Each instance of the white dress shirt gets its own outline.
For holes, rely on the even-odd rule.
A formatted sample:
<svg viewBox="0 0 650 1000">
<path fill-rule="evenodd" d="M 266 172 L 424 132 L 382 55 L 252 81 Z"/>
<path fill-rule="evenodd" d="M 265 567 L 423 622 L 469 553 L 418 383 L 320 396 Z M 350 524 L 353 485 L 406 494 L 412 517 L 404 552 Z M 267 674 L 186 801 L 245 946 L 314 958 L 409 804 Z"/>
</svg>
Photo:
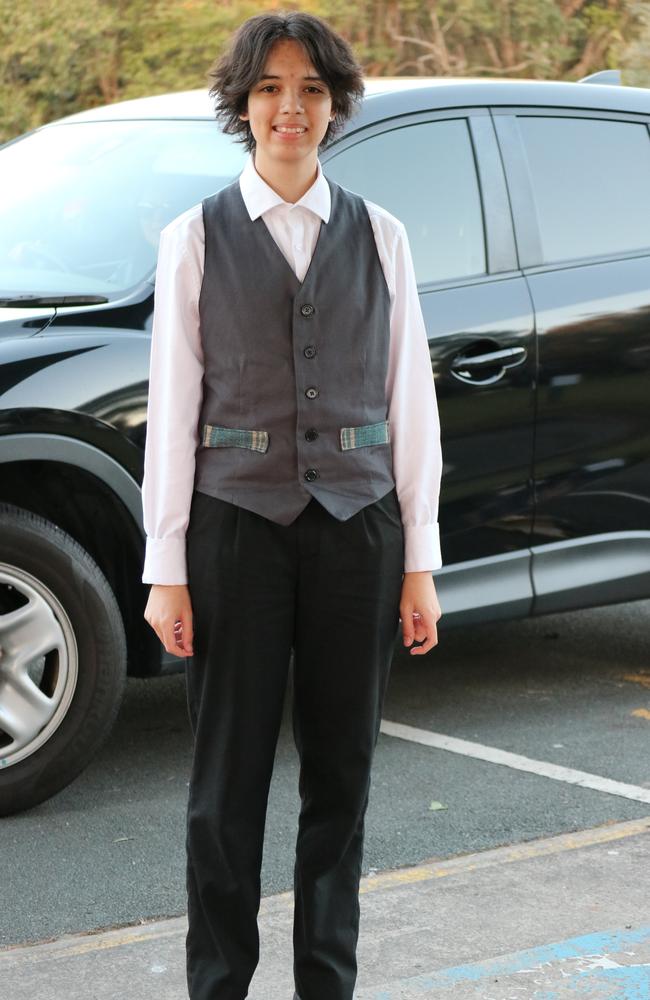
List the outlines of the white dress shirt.
<svg viewBox="0 0 650 1000">
<path fill-rule="evenodd" d="M 198 304 L 204 266 L 204 232 L 201 202 L 170 222 L 161 232 L 156 277 L 143 483 L 142 488 L 144 528 L 147 536 L 143 583 L 187 584 L 185 540 L 193 488 L 202 396 L 203 358 Z M 438 524 L 438 506 L 442 464 L 439 417 L 427 339 L 405 225 L 381 207 L 365 200 L 390 298 L 390 340 L 386 390 L 394 476 L 405 539 L 405 572 L 435 570 L 442 565 Z M 317 180 L 296 204 L 285 202 L 257 173 L 251 153 L 239 178 L 242 196 L 252 221 L 260 216 L 300 281 L 305 278 L 321 225 L 329 222 L 331 194 L 319 161 Z M 224 304 L 224 323 L 227 319 L 228 302 Z"/>
</svg>

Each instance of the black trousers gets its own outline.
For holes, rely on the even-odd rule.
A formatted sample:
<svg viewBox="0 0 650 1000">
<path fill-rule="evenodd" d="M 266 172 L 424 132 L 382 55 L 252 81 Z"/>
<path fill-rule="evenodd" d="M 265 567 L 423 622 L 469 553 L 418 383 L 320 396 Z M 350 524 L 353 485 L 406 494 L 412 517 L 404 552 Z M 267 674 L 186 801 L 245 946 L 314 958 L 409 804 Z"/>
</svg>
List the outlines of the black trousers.
<svg viewBox="0 0 650 1000">
<path fill-rule="evenodd" d="M 300 760 L 299 791 L 301 802 L 294 871 L 294 975 L 297 1000 L 352 1000 L 357 971 L 356 956 L 360 912 L 358 895 L 371 767 L 399 622 L 399 608 L 404 561 L 404 537 L 395 489 L 345 522 L 336 521 L 314 498 L 292 524 L 284 527 L 235 505 L 194 491 L 187 534 L 188 583 L 194 618 L 194 655 L 186 660 L 187 700 L 194 741 L 186 826 L 188 917 L 186 947 L 188 988 L 191 1000 L 244 1000 L 259 959 L 260 874 L 268 796 L 293 647 L 293 732 Z"/>
</svg>

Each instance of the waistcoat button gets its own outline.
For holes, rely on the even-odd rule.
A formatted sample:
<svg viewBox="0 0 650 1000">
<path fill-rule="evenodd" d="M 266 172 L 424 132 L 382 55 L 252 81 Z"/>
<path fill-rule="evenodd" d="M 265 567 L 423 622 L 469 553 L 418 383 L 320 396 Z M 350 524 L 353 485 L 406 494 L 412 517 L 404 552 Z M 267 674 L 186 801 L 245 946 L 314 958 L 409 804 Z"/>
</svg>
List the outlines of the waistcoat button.
<svg viewBox="0 0 650 1000">
<path fill-rule="evenodd" d="M 300 311 L 303 317 L 310 317 L 315 312 L 315 308 L 311 303 L 306 303 L 301 306 Z"/>
<path fill-rule="evenodd" d="M 307 469 L 304 475 L 305 480 L 312 482 L 318 478 L 319 478 L 319 473 L 317 469 L 309 468 L 311 469 Z"/>
<path fill-rule="evenodd" d="M 305 392 L 306 397 L 310 399 L 315 399 L 319 395 L 319 391 L 317 387 L 309 387 Z"/>
<path fill-rule="evenodd" d="M 313 428 L 309 428 L 305 433 L 305 437 L 307 441 L 312 442 L 318 438 L 318 431 Z"/>
<path fill-rule="evenodd" d="M 304 350 L 304 354 L 306 358 L 313 358 L 317 353 L 317 348 L 313 345 L 308 345 Z"/>
</svg>

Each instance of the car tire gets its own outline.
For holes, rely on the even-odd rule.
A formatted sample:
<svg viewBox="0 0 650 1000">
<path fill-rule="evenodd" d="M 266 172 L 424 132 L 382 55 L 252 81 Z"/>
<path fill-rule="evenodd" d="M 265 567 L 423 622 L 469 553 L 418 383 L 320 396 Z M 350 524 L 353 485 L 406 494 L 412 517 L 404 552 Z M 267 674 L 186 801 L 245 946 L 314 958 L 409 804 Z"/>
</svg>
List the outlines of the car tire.
<svg viewBox="0 0 650 1000">
<path fill-rule="evenodd" d="M 48 519 L 4 502 L 0 506 L 0 816 L 12 815 L 44 801 L 72 782 L 90 762 L 110 732 L 122 700 L 126 679 L 126 642 L 122 619 L 115 595 L 97 564 L 78 542 Z"/>
</svg>

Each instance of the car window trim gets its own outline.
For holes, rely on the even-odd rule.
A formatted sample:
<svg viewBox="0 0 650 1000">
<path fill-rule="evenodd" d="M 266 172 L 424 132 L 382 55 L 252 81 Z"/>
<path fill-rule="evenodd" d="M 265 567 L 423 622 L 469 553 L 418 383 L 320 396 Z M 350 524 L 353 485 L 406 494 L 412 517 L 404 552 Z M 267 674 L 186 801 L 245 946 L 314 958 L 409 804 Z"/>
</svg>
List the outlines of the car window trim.
<svg viewBox="0 0 650 1000">
<path fill-rule="evenodd" d="M 645 124 L 650 143 L 650 115 L 627 112 L 618 112 L 562 107 L 525 105 L 527 106 L 493 107 L 490 110 L 504 166 L 506 182 L 512 208 L 512 214 L 520 265 L 523 273 L 535 273 L 645 256 L 650 255 L 650 246 L 621 251 L 590 255 L 578 258 L 572 257 L 557 261 L 545 261 L 543 257 L 540 226 L 538 221 L 531 176 L 524 142 L 519 125 L 519 117 L 565 117 L 609 121 L 628 121 L 641 126 Z"/>
<path fill-rule="evenodd" d="M 488 108 L 472 106 L 450 108 L 442 110 L 433 109 L 394 116 L 376 121 L 366 127 L 348 132 L 323 152 L 321 162 L 325 168 L 328 161 L 360 142 L 401 128 L 447 120 L 464 119 L 467 123 L 479 190 L 487 270 L 479 274 L 417 284 L 419 292 L 435 291 L 504 278 L 520 273 L 516 249 L 516 243 L 506 182 L 493 122 Z"/>
</svg>

